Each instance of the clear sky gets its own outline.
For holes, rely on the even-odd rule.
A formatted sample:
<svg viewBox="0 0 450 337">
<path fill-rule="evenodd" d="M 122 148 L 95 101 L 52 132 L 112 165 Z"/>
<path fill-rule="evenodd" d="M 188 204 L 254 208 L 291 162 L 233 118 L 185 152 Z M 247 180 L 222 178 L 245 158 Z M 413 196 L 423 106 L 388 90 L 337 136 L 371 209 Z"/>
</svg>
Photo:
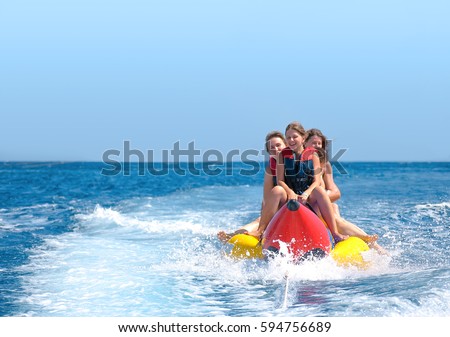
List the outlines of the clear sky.
<svg viewBox="0 0 450 337">
<path fill-rule="evenodd" d="M 262 149 L 265 134 L 274 129 L 283 130 L 290 121 L 298 120 L 307 128 L 320 128 L 334 143 L 334 150 L 347 149 L 341 161 L 449 161 L 450 91 L 450 2 L 446 0 L 408 0 L 324 1 L 166 0 L 104 0 L 13 0 L 0 3 L 0 161 L 32 160 L 101 161 L 103 153 L 110 148 L 124 152 L 124 141 L 142 152 L 153 150 L 157 160 L 163 149 L 172 149 L 177 141 L 183 149 L 192 141 L 201 153 L 211 149 L 225 152 L 232 150 Z"/>
</svg>

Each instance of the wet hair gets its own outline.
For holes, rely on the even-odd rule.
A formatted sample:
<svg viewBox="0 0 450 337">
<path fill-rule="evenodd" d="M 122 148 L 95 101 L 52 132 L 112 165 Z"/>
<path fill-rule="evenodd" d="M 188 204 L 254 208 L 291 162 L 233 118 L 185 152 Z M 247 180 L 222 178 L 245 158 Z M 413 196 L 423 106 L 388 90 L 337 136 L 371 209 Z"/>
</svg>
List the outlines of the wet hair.
<svg viewBox="0 0 450 337">
<path fill-rule="evenodd" d="M 292 130 L 296 131 L 303 137 L 305 136 L 306 132 L 304 128 L 301 124 L 301 123 L 294 121 L 287 125 L 285 132 L 292 129 Z"/>
<path fill-rule="evenodd" d="M 269 153 L 270 151 L 269 147 L 269 143 L 270 139 L 274 138 L 278 138 L 282 139 L 283 142 L 286 146 L 286 141 L 284 136 L 281 132 L 277 131 L 271 131 L 266 135 L 265 142 L 265 147 L 267 152 Z"/>
</svg>

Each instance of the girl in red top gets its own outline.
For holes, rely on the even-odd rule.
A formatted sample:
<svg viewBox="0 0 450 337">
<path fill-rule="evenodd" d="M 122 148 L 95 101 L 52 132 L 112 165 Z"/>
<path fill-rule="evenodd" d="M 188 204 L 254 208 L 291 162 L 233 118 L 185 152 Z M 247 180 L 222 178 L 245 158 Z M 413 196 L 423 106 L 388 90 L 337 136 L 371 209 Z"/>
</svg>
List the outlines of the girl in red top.
<svg viewBox="0 0 450 337">
<path fill-rule="evenodd" d="M 265 169 L 263 189 L 262 213 L 266 214 L 267 212 L 263 210 L 269 205 L 276 209 L 273 214 L 287 201 L 284 189 L 278 186 L 276 182 L 276 160 L 278 153 L 286 147 L 286 142 L 282 133 L 278 131 L 272 131 L 266 135 L 265 142 L 266 151 L 270 154 L 269 164 Z M 219 231 L 217 235 L 222 242 L 227 242 L 232 237 L 237 234 L 252 232 L 256 231 L 262 218 L 258 216 L 258 218 L 235 231 L 231 233 L 227 233 L 224 231 Z"/>
<path fill-rule="evenodd" d="M 319 159 L 314 150 L 310 148 L 304 151 L 303 143 L 306 132 L 301 124 L 297 122 L 293 122 L 287 126 L 285 134 L 288 147 L 281 151 L 278 156 L 276 170 L 278 187 L 283 189 L 286 200 L 295 199 L 303 203 L 308 202 L 317 213 L 321 214 L 336 241 L 342 240 L 349 237 L 340 233 L 337 228 L 335 216 L 330 200 L 323 187 L 319 186 L 321 170 Z M 256 231 L 249 232 L 250 235 L 260 238 L 279 207 L 275 200 L 268 198 L 267 203 L 263 209 L 260 222 Z M 289 165 L 285 168 L 285 160 Z"/>
</svg>

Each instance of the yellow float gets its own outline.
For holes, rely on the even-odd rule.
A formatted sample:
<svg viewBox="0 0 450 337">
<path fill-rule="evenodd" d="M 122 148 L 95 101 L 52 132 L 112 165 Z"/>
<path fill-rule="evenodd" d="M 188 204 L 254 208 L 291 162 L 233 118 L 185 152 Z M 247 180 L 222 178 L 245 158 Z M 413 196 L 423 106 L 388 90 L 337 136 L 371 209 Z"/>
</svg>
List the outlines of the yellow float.
<svg viewBox="0 0 450 337">
<path fill-rule="evenodd" d="M 332 258 L 336 261 L 338 265 L 343 266 L 348 266 L 352 265 L 361 268 L 368 268 L 368 262 L 364 260 L 363 256 L 361 253 L 369 250 L 368 244 L 361 239 L 357 237 L 349 237 L 348 239 L 338 242 L 333 249 L 330 254 Z"/>
<path fill-rule="evenodd" d="M 257 238 L 244 234 L 238 234 L 233 236 L 228 242 L 232 247 L 229 255 L 234 258 L 240 259 L 245 258 L 264 258 L 266 252 L 277 253 L 280 249 L 280 242 L 286 244 L 295 261 L 300 261 L 307 257 L 324 257 L 330 254 L 339 266 L 348 266 L 352 265 L 361 268 L 365 268 L 369 265 L 364 259 L 362 253 L 370 249 L 364 241 L 356 237 L 351 237 L 338 243 L 333 248 L 333 239 L 329 231 L 321 220 L 308 207 L 304 206 L 295 200 L 289 200 L 275 215 L 270 222 L 264 232 L 262 243 L 259 242 Z"/>
<path fill-rule="evenodd" d="M 264 258 L 264 253 L 263 255 L 262 247 L 259 243 L 258 239 L 252 236 L 245 234 L 237 234 L 228 240 L 228 243 L 234 245 L 229 255 L 234 258 L 240 259 L 245 258 L 258 258 L 256 259 Z"/>
<path fill-rule="evenodd" d="M 356 237 L 351 237 L 336 244 L 330 255 L 336 262 L 340 266 L 346 267 L 349 266 L 355 266 L 364 269 L 368 267 L 369 263 L 365 261 L 361 253 L 369 250 L 368 245 L 362 240 Z M 228 244 L 234 245 L 233 246 L 228 256 L 238 259 L 261 259 L 265 257 L 262 246 L 255 237 L 245 234 L 238 234 L 229 239 Z"/>
</svg>

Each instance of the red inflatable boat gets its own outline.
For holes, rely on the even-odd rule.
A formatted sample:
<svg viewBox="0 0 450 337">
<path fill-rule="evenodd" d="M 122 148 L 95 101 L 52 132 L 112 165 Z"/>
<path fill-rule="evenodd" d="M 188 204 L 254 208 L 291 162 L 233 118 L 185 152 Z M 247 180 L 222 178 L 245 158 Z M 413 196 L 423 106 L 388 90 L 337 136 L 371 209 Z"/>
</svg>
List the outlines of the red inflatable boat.
<svg viewBox="0 0 450 337">
<path fill-rule="evenodd" d="M 370 265 L 364 258 L 362 253 L 370 249 L 366 243 L 357 237 L 351 237 L 334 245 L 334 241 L 328 229 L 322 221 L 306 206 L 295 200 L 290 200 L 275 214 L 265 231 L 261 244 L 256 237 L 245 234 L 238 234 L 232 237 L 228 242 L 231 246 L 230 256 L 237 259 L 248 258 L 252 259 L 255 258 L 259 259 L 278 254 L 288 254 L 297 263 L 309 258 L 320 258 L 331 255 L 338 265 L 344 266 L 353 265 L 362 268 L 366 268 Z"/>
<path fill-rule="evenodd" d="M 301 260 L 310 257 L 315 257 L 320 258 L 329 254 L 334 244 L 331 234 L 323 222 L 306 206 L 295 200 L 289 200 L 275 215 L 270 222 L 263 235 L 263 243 L 262 247 L 268 254 L 280 252 L 280 243 L 286 245 L 289 253 L 297 260 Z"/>
</svg>

